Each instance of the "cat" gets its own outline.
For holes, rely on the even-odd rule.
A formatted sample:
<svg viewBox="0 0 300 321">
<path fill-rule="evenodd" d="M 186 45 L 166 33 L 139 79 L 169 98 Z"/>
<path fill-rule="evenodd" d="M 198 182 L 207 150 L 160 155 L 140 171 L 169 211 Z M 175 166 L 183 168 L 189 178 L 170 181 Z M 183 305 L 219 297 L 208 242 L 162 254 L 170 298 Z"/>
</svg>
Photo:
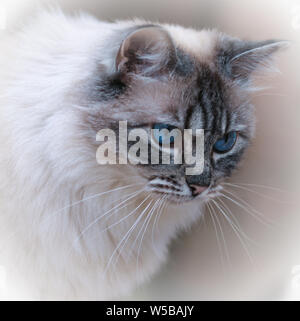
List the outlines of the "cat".
<svg viewBox="0 0 300 321">
<path fill-rule="evenodd" d="M 150 279 L 167 259 L 169 244 L 179 231 L 187 229 L 203 215 L 205 204 L 220 192 L 222 183 L 238 166 L 254 135 L 255 129 L 254 108 L 249 100 L 255 88 L 253 84 L 254 75 L 272 65 L 273 54 L 286 46 L 286 42 L 273 40 L 256 42 L 237 39 L 215 30 L 195 30 L 175 25 L 161 24 L 139 20 L 104 22 L 86 14 L 71 17 L 57 10 L 41 12 L 18 30 L 1 38 L 0 115 L 1 122 L 0 213 L 0 264 L 7 270 L 7 291 L 3 297 L 45 299 L 107 299 L 125 296 L 139 285 Z M 157 123 L 179 128 L 204 129 L 204 167 L 201 175 L 185 175 L 185 165 L 100 165 L 96 162 L 97 132 L 104 128 L 114 128 L 118 122 L 127 120 L 129 128 L 143 128 L 149 132 Z"/>
</svg>

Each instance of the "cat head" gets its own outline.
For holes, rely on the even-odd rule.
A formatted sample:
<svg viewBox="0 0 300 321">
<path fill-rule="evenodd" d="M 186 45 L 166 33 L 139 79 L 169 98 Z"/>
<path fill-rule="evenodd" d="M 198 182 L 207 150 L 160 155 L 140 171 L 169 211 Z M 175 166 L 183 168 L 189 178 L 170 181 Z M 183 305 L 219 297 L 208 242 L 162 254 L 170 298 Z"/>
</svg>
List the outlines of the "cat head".
<svg viewBox="0 0 300 321">
<path fill-rule="evenodd" d="M 91 96 L 95 102 L 103 102 L 89 120 L 96 131 L 104 127 L 116 128 L 118 121 L 128 121 L 128 130 L 135 128 L 143 128 L 151 136 L 151 129 L 159 127 L 181 129 L 204 130 L 204 164 L 202 173 L 198 175 L 186 175 L 188 165 L 184 162 L 180 164 L 147 164 L 135 166 L 137 173 L 148 180 L 148 189 L 155 193 L 159 193 L 176 202 L 213 196 L 218 190 L 220 182 L 230 175 L 237 167 L 254 134 L 255 124 L 254 109 L 249 100 L 249 96 L 253 88 L 252 80 L 256 71 L 271 66 L 271 57 L 276 51 L 285 46 L 286 42 L 273 40 L 258 42 L 243 41 L 214 31 L 199 31 L 187 30 L 172 26 L 142 25 L 124 30 L 117 46 L 112 42 L 111 54 L 113 63 L 103 68 L 105 75 L 100 78 Z"/>
</svg>

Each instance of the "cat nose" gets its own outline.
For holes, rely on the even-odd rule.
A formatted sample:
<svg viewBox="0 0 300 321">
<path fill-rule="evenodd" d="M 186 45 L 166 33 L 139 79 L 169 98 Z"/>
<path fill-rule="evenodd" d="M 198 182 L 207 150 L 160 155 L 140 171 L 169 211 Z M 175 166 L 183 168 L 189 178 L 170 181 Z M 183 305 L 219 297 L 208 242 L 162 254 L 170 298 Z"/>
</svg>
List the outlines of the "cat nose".
<svg viewBox="0 0 300 321">
<path fill-rule="evenodd" d="M 193 185 L 190 185 L 191 190 L 192 188 L 192 192 L 193 196 L 196 196 L 204 192 L 208 187 L 209 186 L 201 186 L 192 184 Z"/>
</svg>

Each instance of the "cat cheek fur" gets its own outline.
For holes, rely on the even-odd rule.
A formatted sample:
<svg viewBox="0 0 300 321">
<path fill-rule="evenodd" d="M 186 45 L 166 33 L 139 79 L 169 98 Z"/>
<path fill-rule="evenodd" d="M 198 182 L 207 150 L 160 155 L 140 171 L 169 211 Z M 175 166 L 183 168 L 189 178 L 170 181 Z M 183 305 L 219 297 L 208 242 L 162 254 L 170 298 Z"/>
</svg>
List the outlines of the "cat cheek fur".
<svg viewBox="0 0 300 321">
<path fill-rule="evenodd" d="M 62 299 L 105 299 L 128 293 L 133 288 L 151 277 L 167 258 L 167 245 L 180 229 L 189 228 L 201 215 L 201 204 L 193 202 L 176 206 L 171 204 L 165 207 L 158 224 L 154 227 L 154 218 L 151 219 L 142 243 L 140 243 L 140 228 L 133 229 L 128 242 L 123 243 L 124 237 L 142 211 L 149 205 L 160 204 L 140 190 L 147 182 L 141 177 L 135 178 L 137 173 L 133 167 L 100 167 L 95 160 L 95 133 L 87 120 L 95 103 L 98 93 L 93 92 L 90 85 L 98 82 L 99 75 L 115 74 L 115 58 L 120 48 L 121 39 L 115 35 L 146 22 L 140 21 L 129 21 L 114 23 L 100 22 L 86 14 L 76 18 L 65 16 L 61 11 L 51 12 L 43 12 L 25 28 L 7 39 L 3 39 L 3 49 L 0 55 L 1 74 L 0 119 L 1 155 L 0 180 L 1 184 L 0 201 L 0 243 L 3 250 L 0 262 L 9 272 L 9 296 L 19 298 L 21 293 L 27 298 Z M 174 41 L 187 51 L 192 52 L 202 61 L 211 64 L 215 56 L 214 50 L 219 34 L 215 31 L 196 31 L 175 26 L 166 26 Z M 134 192 L 140 192 L 127 207 L 121 208 L 106 220 L 98 218 Z M 107 227 L 119 221 L 139 206 L 145 200 L 138 212 L 103 233 Z M 104 100 L 99 103 L 104 110 L 111 105 Z M 99 120 L 100 127 L 106 127 L 105 118 Z M 120 252 L 115 250 L 118 244 Z"/>
</svg>

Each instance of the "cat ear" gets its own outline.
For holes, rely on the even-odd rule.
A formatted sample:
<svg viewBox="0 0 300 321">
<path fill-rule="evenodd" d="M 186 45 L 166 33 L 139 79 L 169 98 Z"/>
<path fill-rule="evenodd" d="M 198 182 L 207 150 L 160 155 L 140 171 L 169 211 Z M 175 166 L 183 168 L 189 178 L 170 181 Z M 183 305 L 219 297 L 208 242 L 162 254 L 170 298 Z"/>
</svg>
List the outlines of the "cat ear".
<svg viewBox="0 0 300 321">
<path fill-rule="evenodd" d="M 275 52 L 286 47 L 290 44 L 286 41 L 270 40 L 259 42 L 249 42 L 238 40 L 225 40 L 225 43 L 220 50 L 218 57 L 223 70 L 227 76 L 234 80 L 243 81 L 247 81 L 255 70 L 263 68 L 272 69 L 272 57 Z"/>
<path fill-rule="evenodd" d="M 176 52 L 171 38 L 167 31 L 160 27 L 156 26 L 151 26 L 147 27 L 143 27 L 133 32 L 122 42 L 116 58 L 116 68 L 118 72 L 126 73 L 131 72 L 145 76 L 153 76 L 157 74 L 160 74 L 174 62 L 176 57 Z"/>
</svg>

